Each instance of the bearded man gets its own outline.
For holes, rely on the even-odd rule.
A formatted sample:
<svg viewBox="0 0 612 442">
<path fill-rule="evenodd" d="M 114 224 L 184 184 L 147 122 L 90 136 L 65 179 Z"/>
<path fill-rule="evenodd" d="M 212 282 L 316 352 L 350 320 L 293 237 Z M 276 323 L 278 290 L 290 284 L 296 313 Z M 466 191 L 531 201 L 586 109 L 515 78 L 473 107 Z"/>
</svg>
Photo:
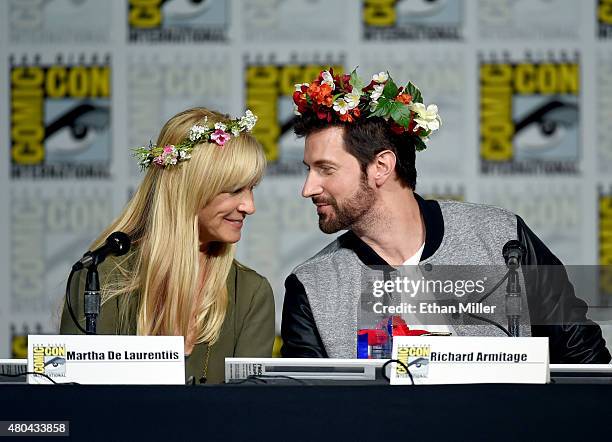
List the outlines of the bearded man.
<svg viewBox="0 0 612 442">
<path fill-rule="evenodd" d="M 301 195 L 315 203 L 321 230 L 327 234 L 348 230 L 313 257 L 296 267 L 286 280 L 281 332 L 283 340 L 282 355 L 286 357 L 316 357 L 355 358 L 357 354 L 358 312 L 360 300 L 360 279 L 365 269 L 382 266 L 394 269 L 402 265 L 416 265 L 427 270 L 444 265 L 505 266 L 502 249 L 509 240 L 519 241 L 522 248 L 521 264 L 525 267 L 538 265 L 538 269 L 525 272 L 522 279 L 528 287 L 519 327 L 521 336 L 549 336 L 550 363 L 608 363 L 611 358 L 598 325 L 586 318 L 586 304 L 577 298 L 562 264 L 517 215 L 503 209 L 484 205 L 426 200 L 415 193 L 417 175 L 415 165 L 416 152 L 425 149 L 428 138 L 441 125 L 436 105 L 424 106 L 420 91 L 411 83 L 399 88 L 385 72 L 377 73 L 366 86 L 354 72 L 350 75 L 335 75 L 329 71 L 324 71 L 310 84 L 298 84 L 293 98 L 296 106 L 295 134 L 305 138 L 304 163 L 308 171 Z M 495 320 L 481 321 L 472 314 L 468 320 L 447 328 L 452 334 L 500 336 L 510 333 Z"/>
</svg>

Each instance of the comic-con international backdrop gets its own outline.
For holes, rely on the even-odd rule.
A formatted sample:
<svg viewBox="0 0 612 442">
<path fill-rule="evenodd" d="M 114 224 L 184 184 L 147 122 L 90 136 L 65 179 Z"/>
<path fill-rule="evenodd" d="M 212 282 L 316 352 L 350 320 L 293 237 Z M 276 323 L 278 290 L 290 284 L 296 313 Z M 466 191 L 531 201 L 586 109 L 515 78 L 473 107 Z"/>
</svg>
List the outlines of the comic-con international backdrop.
<svg viewBox="0 0 612 442">
<path fill-rule="evenodd" d="M 268 277 L 274 287 L 279 321 L 284 279 L 294 266 L 334 239 L 319 232 L 313 204 L 299 196 L 303 180 L 302 141 L 294 139 L 291 128 L 293 84 L 308 81 L 324 67 L 347 71 L 358 64 L 363 77 L 388 69 L 398 82 L 412 81 L 422 89 L 427 103 L 437 103 L 443 120 L 442 129 L 418 157 L 418 191 L 425 196 L 481 202 L 502 206 L 517 212 L 566 264 L 612 264 L 612 0 L 55 0 L 8 0 L 0 2 L 0 134 L 3 149 L 0 158 L 0 335 L 0 357 L 23 357 L 27 332 L 56 332 L 61 299 L 68 270 L 107 223 L 116 216 L 142 178 L 128 149 L 156 139 L 161 124 L 174 113 L 199 104 L 237 115 L 248 107 L 260 116 L 255 134 L 265 148 L 270 167 L 266 178 L 256 191 L 257 214 L 248 220 L 238 250 L 239 259 Z M 594 308 L 591 314 L 605 326 L 608 339 L 612 343 L 612 326 Z M 602 273 L 600 285 L 612 294 L 612 276 Z M 610 305 L 605 295 L 589 304 Z"/>
</svg>

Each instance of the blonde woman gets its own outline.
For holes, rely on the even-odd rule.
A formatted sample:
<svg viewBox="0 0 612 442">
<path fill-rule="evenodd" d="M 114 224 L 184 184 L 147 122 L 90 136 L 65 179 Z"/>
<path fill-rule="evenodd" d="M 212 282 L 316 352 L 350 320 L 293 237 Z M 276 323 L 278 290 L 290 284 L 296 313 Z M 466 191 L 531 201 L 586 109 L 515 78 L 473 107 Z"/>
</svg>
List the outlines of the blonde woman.
<svg viewBox="0 0 612 442">
<path fill-rule="evenodd" d="M 137 149 L 141 167 L 147 170 L 143 181 L 123 212 L 99 237 L 92 249 L 102 244 L 111 232 L 122 231 L 131 236 L 132 248 L 128 255 L 107 259 L 99 268 L 102 291 L 102 306 L 97 326 L 98 334 L 178 335 L 185 336 L 186 378 L 193 376 L 197 382 L 222 382 L 224 377 L 224 358 L 234 356 L 271 357 L 274 334 L 274 302 L 270 285 L 265 278 L 234 260 L 235 243 L 239 241 L 245 217 L 254 213 L 253 187 L 262 179 L 265 168 L 265 157 L 261 146 L 249 133 L 257 118 L 249 111 L 241 118 L 233 119 L 203 108 L 195 108 L 180 113 L 170 119 L 161 130 L 157 144 Z M 71 287 L 71 302 L 83 325 L 83 277 Z M 61 332 L 66 334 L 79 332 L 65 305 L 61 322 Z"/>
</svg>

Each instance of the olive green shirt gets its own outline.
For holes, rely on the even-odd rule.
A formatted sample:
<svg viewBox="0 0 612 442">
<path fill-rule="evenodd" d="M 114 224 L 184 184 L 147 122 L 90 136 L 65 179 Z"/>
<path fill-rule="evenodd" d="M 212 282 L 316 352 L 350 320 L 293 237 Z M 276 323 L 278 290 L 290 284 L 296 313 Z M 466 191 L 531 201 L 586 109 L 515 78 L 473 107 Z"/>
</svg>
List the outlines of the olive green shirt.
<svg viewBox="0 0 612 442">
<path fill-rule="evenodd" d="M 220 383 L 224 381 L 224 363 L 226 357 L 271 357 L 275 333 L 274 297 L 268 280 L 254 271 L 234 261 L 232 265 L 227 279 L 228 307 L 226 315 L 218 340 L 210 348 L 205 342 L 195 345 L 190 355 L 186 356 L 185 363 L 186 380 L 193 376 L 196 383 L 200 383 L 201 378 L 205 377 L 207 383 Z M 138 299 L 137 295 L 124 295 L 113 298 L 102 305 L 97 324 L 97 334 L 136 335 L 136 318 Z M 86 271 L 82 270 L 80 277 L 74 281 L 71 288 L 71 302 L 73 310 L 83 328 L 85 323 L 83 308 L 83 293 Z M 60 334 L 81 334 L 72 320 L 65 303 L 61 319 Z M 100 282 L 104 287 L 106 273 L 112 268 L 111 259 L 99 266 Z M 120 321 L 119 315 L 121 303 L 127 302 L 127 320 Z"/>
</svg>

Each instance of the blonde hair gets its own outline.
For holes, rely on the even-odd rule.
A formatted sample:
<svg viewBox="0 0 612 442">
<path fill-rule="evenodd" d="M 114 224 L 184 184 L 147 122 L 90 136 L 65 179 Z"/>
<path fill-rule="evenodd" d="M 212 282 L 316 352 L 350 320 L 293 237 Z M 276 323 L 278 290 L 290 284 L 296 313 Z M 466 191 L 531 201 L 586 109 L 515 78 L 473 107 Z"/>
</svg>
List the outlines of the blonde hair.
<svg viewBox="0 0 612 442">
<path fill-rule="evenodd" d="M 262 147 L 250 134 L 243 132 L 237 137 L 233 137 L 222 147 L 212 143 L 201 143 L 193 149 L 191 159 L 165 169 L 154 165 L 150 166 L 141 184 L 121 215 L 101 234 L 92 247 L 101 245 L 111 232 L 119 230 L 130 235 L 135 251 L 122 261 L 118 261 L 114 270 L 119 276 L 103 293 L 103 302 L 122 294 L 138 293 L 137 335 L 183 335 L 186 339 L 186 345 L 203 342 L 214 343 L 218 338 L 226 313 L 228 304 L 226 282 L 235 253 L 235 245 L 226 243 L 212 243 L 204 257 L 203 266 L 200 265 L 198 222 L 198 212 L 219 194 L 254 185 L 260 181 L 264 173 L 266 160 Z M 190 128 L 208 118 L 208 124 L 229 121 L 227 116 L 202 108 L 193 108 L 180 113 L 171 118 L 160 131 L 157 145 L 177 144 L 188 136 Z M 205 271 L 203 286 L 198 288 L 200 271 Z M 128 313 L 124 311 L 119 314 L 125 321 Z M 124 266 L 129 261 L 129 269 Z"/>
</svg>

